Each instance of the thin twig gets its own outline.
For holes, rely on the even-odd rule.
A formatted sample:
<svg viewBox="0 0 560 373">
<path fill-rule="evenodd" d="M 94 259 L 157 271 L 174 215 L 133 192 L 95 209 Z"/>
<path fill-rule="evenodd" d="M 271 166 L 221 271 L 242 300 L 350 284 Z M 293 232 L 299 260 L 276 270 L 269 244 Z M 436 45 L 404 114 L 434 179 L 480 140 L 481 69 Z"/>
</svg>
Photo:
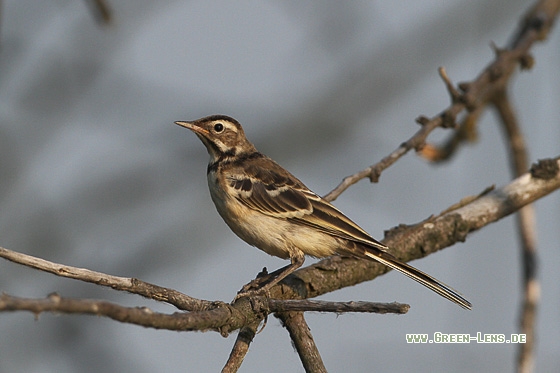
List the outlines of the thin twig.
<svg viewBox="0 0 560 373">
<path fill-rule="evenodd" d="M 339 314 L 350 312 L 375 313 L 386 314 L 388 313 L 403 314 L 407 313 L 410 308 L 409 304 L 394 303 L 385 303 L 358 301 L 338 302 L 311 300 L 283 300 L 261 297 L 255 297 L 251 299 L 256 310 L 261 309 L 267 309 L 271 312 L 304 311 L 307 312 L 333 312 Z"/>
<path fill-rule="evenodd" d="M 41 270 L 59 276 L 78 280 L 112 288 L 116 290 L 123 291 L 143 296 L 147 298 L 168 303 L 173 305 L 182 310 L 193 311 L 201 311 L 215 308 L 213 302 L 193 298 L 178 291 L 156 285 L 133 278 L 120 277 L 94 271 L 87 269 L 69 266 L 53 262 L 25 254 L 13 251 L 0 247 L 0 257 L 22 265 Z"/>
<path fill-rule="evenodd" d="M 323 197 L 328 201 L 333 201 L 349 187 L 364 178 L 369 177 L 371 182 L 377 182 L 383 170 L 389 167 L 408 152 L 412 149 L 420 149 L 425 142 L 425 140 L 430 133 L 436 128 L 442 125 L 442 119 L 438 117 L 432 120 L 428 120 L 411 138 L 399 145 L 400 146 L 379 162 L 360 171 L 352 175 L 345 177 L 341 183 L 337 187 Z M 419 119 L 421 122 L 423 119 Z"/>
<path fill-rule="evenodd" d="M 37 299 L 16 297 L 5 294 L 0 295 L 0 311 L 28 311 L 33 313 L 37 316 L 43 312 L 74 314 L 86 314 L 107 317 L 117 321 L 158 329 L 182 331 L 201 330 L 218 330 L 223 324 L 228 322 L 230 313 L 224 308 L 216 308 L 215 310 L 200 312 L 166 314 L 153 311 L 146 307 L 124 307 L 111 302 L 98 300 L 64 298 L 54 292 L 44 299 Z"/>
<path fill-rule="evenodd" d="M 520 31 L 516 31 L 515 36 L 507 49 L 497 51 L 495 60 L 483 70 L 479 76 L 472 82 L 458 84 L 462 92 L 459 98 L 444 69 L 440 68 L 440 75 L 446 85 L 452 101 L 451 105 L 439 114 L 431 118 L 421 116 L 416 120 L 422 125 L 422 129 L 417 132 L 408 140 L 379 162 L 343 179 L 341 183 L 324 197 L 329 201 L 333 201 L 349 187 L 364 178 L 369 178 L 371 182 L 377 182 L 382 172 L 393 164 L 412 149 L 419 150 L 424 146 L 426 138 L 437 127 L 454 127 L 456 117 L 465 110 L 471 112 L 480 107 L 484 107 L 492 98 L 496 91 L 502 90 L 506 85 L 511 75 L 519 64 L 524 68 L 528 68 L 532 65 L 529 50 L 535 42 L 543 40 L 548 34 L 553 24 L 560 7 L 558 0 L 543 0 L 525 14 L 523 26 Z"/>
<path fill-rule="evenodd" d="M 520 314 L 520 333 L 526 334 L 526 343 L 518 345 L 518 372 L 528 373 L 533 371 L 534 363 L 534 353 L 536 317 L 540 294 L 540 286 L 537 276 L 537 267 L 538 257 L 536 243 L 536 226 L 534 206 L 531 204 L 520 209 L 517 215 L 517 222 L 520 241 L 523 277 L 522 286 L 522 300 Z M 493 104 L 499 115 L 508 140 L 511 166 L 514 175 L 519 176 L 528 169 L 528 156 L 524 138 L 506 91 L 504 90 L 494 98 Z"/>
<path fill-rule="evenodd" d="M 461 144 L 465 142 L 474 142 L 478 139 L 477 128 L 478 119 L 484 111 L 485 107 L 478 107 L 466 115 L 460 123 L 457 130 L 453 132 L 444 144 L 437 146 L 428 142 L 418 153 L 418 155 L 431 162 L 440 162 L 450 160 L 456 152 Z"/>
<path fill-rule="evenodd" d="M 260 322 L 257 322 L 250 325 L 245 326 L 241 328 L 235 342 L 234 346 L 226 363 L 223 369 L 222 368 L 222 373 L 234 373 L 238 371 L 249 349 L 250 344 L 255 336 Z"/>
<path fill-rule="evenodd" d="M 306 372 L 320 373 L 327 372 L 317 347 L 312 336 L 309 328 L 305 320 L 302 312 L 281 312 L 276 314 L 288 331 L 292 340 L 294 346 L 301 360 Z"/>
</svg>

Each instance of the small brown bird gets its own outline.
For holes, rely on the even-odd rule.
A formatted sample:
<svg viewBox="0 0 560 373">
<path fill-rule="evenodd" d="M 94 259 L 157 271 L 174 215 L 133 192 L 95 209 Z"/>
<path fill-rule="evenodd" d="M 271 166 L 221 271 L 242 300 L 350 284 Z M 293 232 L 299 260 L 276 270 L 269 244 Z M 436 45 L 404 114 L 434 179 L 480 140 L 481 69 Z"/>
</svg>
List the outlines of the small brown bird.
<svg viewBox="0 0 560 373">
<path fill-rule="evenodd" d="M 374 260 L 402 273 L 464 308 L 472 309 L 471 303 L 450 287 L 421 271 L 399 260 L 387 252 L 388 247 L 376 240 L 331 204 L 306 187 L 303 183 L 271 159 L 259 152 L 252 143 L 248 141 L 239 122 L 229 116 L 213 115 L 193 121 L 178 121 L 174 123 L 193 131 L 205 145 L 210 156 L 207 172 L 208 183 L 212 199 L 219 213 L 231 230 L 249 244 L 258 248 L 271 255 L 292 260 L 290 264 L 272 273 L 269 281 L 252 293 L 265 291 L 302 266 L 305 255 L 321 258 L 337 254 Z"/>
</svg>

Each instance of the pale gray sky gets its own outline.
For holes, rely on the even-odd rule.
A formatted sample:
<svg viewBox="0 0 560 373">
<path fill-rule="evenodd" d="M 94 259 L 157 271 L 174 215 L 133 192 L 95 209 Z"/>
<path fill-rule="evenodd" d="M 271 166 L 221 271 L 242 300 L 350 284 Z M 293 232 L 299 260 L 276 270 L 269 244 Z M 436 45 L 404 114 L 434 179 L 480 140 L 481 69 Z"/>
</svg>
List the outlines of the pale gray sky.
<svg viewBox="0 0 560 373">
<path fill-rule="evenodd" d="M 523 1 L 362 1 L 357 2 L 159 1 L 111 1 L 115 24 L 101 29 L 95 24 L 84 1 L 27 2 L 3 0 L 0 45 L 0 245 L 54 261 L 122 276 L 131 276 L 176 289 L 195 297 L 227 301 L 264 266 L 274 270 L 287 263 L 253 249 L 232 234 L 213 208 L 205 181 L 207 151 L 193 134 L 173 124 L 174 120 L 188 120 L 219 112 L 239 119 L 251 141 L 321 195 L 331 190 L 344 177 L 381 159 L 417 131 L 416 116 L 437 114 L 450 102 L 436 69 L 444 65 L 454 82 L 472 80 L 493 58 L 490 42 L 504 46 L 528 4 Z M 520 271 L 514 219 L 508 218 L 468 237 L 467 241 L 412 264 L 457 288 L 475 305 L 469 313 L 396 273 L 327 295 L 326 299 L 341 300 L 399 301 L 412 304 L 406 316 L 310 314 L 307 318 L 328 370 L 335 372 L 392 371 L 512 371 L 516 350 L 514 345 L 406 345 L 405 333 L 517 333 Z M 181 333 L 151 330 L 94 317 L 41 315 L 37 322 L 30 313 L 0 314 L 0 372 L 136 372 L 219 371 L 226 360 L 236 335 L 225 339 L 216 333 Z M 435 167 L 410 154 L 384 173 L 379 184 L 358 183 L 339 198 L 335 204 L 377 238 L 397 223 L 413 224 L 490 185 L 505 185 L 510 177 L 503 136 L 492 112 L 482 117 L 479 142 L 462 149 L 452 161 Z M 533 48 L 536 64 L 532 71 L 515 75 L 512 95 L 525 132 L 532 161 L 559 154 L 560 53 L 556 28 L 548 41 Z M 557 192 L 537 204 L 542 302 L 539 312 L 537 367 L 542 372 L 558 366 L 560 282 L 558 251 L 560 196 Z M 175 309 L 136 297 L 64 279 L 0 261 L 0 291 L 27 297 L 43 297 L 54 290 L 65 296 L 108 299 L 129 306 L 143 305 L 170 313 Z M 256 337 L 242 367 L 243 372 L 304 371 L 285 331 L 273 317 L 263 332 Z M 434 139 L 445 138 L 444 130 L 434 132 Z"/>
</svg>

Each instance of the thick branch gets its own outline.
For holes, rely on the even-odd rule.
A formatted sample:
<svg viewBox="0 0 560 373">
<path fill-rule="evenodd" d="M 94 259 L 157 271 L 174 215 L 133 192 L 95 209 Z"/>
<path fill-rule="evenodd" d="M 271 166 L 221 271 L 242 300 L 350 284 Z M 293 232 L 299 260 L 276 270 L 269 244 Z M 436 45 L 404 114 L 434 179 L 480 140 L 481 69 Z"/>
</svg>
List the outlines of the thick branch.
<svg viewBox="0 0 560 373">
<path fill-rule="evenodd" d="M 430 218 L 419 224 L 412 226 L 400 226 L 390 231 L 383 242 L 390 247 L 393 253 L 402 260 L 408 261 L 426 256 L 458 242 L 463 242 L 470 233 L 511 214 L 530 203 L 560 188 L 560 162 L 558 158 L 543 161 L 533 167 L 531 173 L 526 173 L 509 184 L 484 195 L 459 208 L 455 208 L 439 216 Z M 272 298 L 285 299 L 312 298 L 335 290 L 370 280 L 388 271 L 388 268 L 375 262 L 350 258 L 332 257 L 297 271 L 283 282 L 281 289 L 273 288 L 271 292 Z"/>
<path fill-rule="evenodd" d="M 419 258 L 428 255 L 460 241 L 464 241 L 469 233 L 479 229 L 510 214 L 555 190 L 560 188 L 560 162 L 558 158 L 543 161 L 532 167 L 531 172 L 524 175 L 504 187 L 486 194 L 461 207 L 453 209 L 414 226 L 400 227 L 390 232 L 384 241 L 398 257 L 405 261 Z M 89 304 L 76 304 L 74 300 L 69 300 L 67 304 L 56 298 L 44 300 L 39 309 L 36 304 L 26 303 L 8 303 L 16 298 L 3 298 L 3 310 L 16 310 L 14 304 L 19 304 L 21 308 L 35 313 L 45 311 L 88 313 L 98 315 L 101 309 L 106 311 L 107 315 L 120 321 L 136 323 L 140 325 L 175 330 L 216 330 L 227 336 L 229 332 L 263 319 L 272 308 L 254 307 L 250 299 L 241 298 L 231 306 L 220 302 L 209 302 L 212 310 L 170 315 L 161 314 L 161 320 L 156 318 L 155 313 L 147 312 L 143 309 L 130 309 L 103 302 L 93 301 Z M 335 256 L 321 261 L 313 265 L 297 271 L 269 291 L 272 299 L 296 299 L 309 298 L 372 279 L 388 271 L 386 267 L 370 261 Z M 32 259 L 35 263 L 32 267 L 51 272 L 52 268 L 46 261 L 20 254 L 16 262 L 29 265 L 26 261 Z M 64 266 L 64 273 L 74 273 L 72 278 L 81 279 L 79 275 L 84 274 L 84 281 L 92 282 L 89 276 L 91 271 L 85 270 L 75 273 L 71 267 Z M 10 260 L 14 260 L 14 253 L 0 247 L 0 256 Z M 75 306 L 79 308 L 83 306 L 83 311 L 76 310 Z"/>
</svg>

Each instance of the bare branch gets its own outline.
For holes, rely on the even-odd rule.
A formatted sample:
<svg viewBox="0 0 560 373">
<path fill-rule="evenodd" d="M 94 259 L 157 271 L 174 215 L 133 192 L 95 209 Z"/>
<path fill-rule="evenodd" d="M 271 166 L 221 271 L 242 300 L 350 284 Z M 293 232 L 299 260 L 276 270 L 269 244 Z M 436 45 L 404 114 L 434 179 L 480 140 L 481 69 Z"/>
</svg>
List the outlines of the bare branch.
<svg viewBox="0 0 560 373">
<path fill-rule="evenodd" d="M 43 299 L 30 299 L 14 297 L 6 294 L 0 295 L 0 312 L 27 310 L 38 316 L 42 312 L 80 313 L 108 317 L 115 320 L 153 328 L 184 331 L 201 330 L 215 330 L 226 336 L 231 330 L 241 330 L 223 372 L 236 372 L 240 367 L 261 321 L 270 313 L 276 313 L 288 330 L 307 372 L 325 372 L 325 368 L 303 314 L 307 311 L 343 313 L 350 312 L 406 313 L 410 306 L 396 303 L 388 304 L 365 302 L 333 302 L 297 300 L 315 296 L 371 279 L 389 270 L 377 263 L 350 258 L 333 257 L 298 271 L 270 291 L 271 296 L 279 299 L 260 297 L 240 299 L 232 304 L 195 299 L 177 291 L 130 278 L 112 276 L 91 270 L 63 265 L 0 248 L 0 257 L 59 276 L 106 286 L 172 304 L 182 310 L 193 311 L 168 314 L 155 312 L 145 307 L 125 307 L 106 301 L 64 298 L 54 293 Z M 535 42 L 545 39 L 560 8 L 560 0 L 544 0 L 539 2 L 526 14 L 520 27 L 507 48 L 501 49 L 494 46 L 495 60 L 472 82 L 455 85 L 442 67 L 439 72 L 451 99 L 451 104 L 439 114 L 431 118 L 419 117 L 416 121 L 423 126 L 411 137 L 378 163 L 347 177 L 332 191 L 324 197 L 331 202 L 350 186 L 366 177 L 377 183 L 382 172 L 413 149 L 429 160 L 440 160 L 449 158 L 463 141 L 474 137 L 479 116 L 490 102 L 497 108 L 510 141 L 515 172 L 518 176 L 527 169 L 527 156 L 523 138 L 506 94 L 506 88 L 513 73 L 519 64 L 522 69 L 530 69 L 534 62 L 529 50 Z M 519 211 L 519 226 L 523 245 L 524 295 L 520 330 L 527 335 L 527 343 L 520 345 L 518 359 L 520 372 L 531 371 L 533 363 L 534 321 L 539 298 L 539 284 L 536 279 L 536 256 L 534 211 L 529 203 L 560 188 L 560 162 L 557 158 L 544 161 L 505 187 L 462 201 L 439 215 L 412 226 L 400 226 L 388 232 L 384 242 L 390 246 L 398 257 L 406 261 L 425 256 L 465 239 L 470 232 L 477 230 L 514 212 Z M 426 143 L 428 136 L 438 127 L 456 129 L 450 141 L 441 149 Z M 88 0 L 98 12 L 98 20 L 109 22 L 111 15 L 105 0 Z M 465 115 L 461 125 L 457 126 L 458 115 Z"/>
<path fill-rule="evenodd" d="M 78 280 L 112 288 L 118 290 L 140 295 L 153 300 L 165 302 L 173 305 L 182 310 L 195 311 L 202 311 L 215 308 L 214 302 L 196 299 L 175 290 L 155 285 L 133 278 L 129 278 L 114 276 L 86 269 L 59 264 L 25 254 L 13 251 L 0 247 L 0 257 L 11 261 L 20 264 L 59 276 Z"/>
<path fill-rule="evenodd" d="M 272 312 L 302 311 L 309 312 L 333 312 L 339 314 L 350 312 L 375 313 L 385 314 L 390 313 L 403 314 L 407 313 L 410 308 L 409 304 L 403 304 L 394 302 L 390 303 L 366 302 L 362 301 L 337 302 L 308 300 L 281 300 L 263 297 L 252 297 L 253 306 L 255 310 L 263 309 Z"/>
<path fill-rule="evenodd" d="M 333 201 L 349 187 L 364 178 L 369 177 L 371 182 L 377 182 L 383 170 L 389 167 L 408 152 L 410 149 L 419 149 L 423 146 L 428 135 L 436 128 L 442 125 L 442 120 L 439 116 L 431 120 L 427 120 L 417 132 L 409 139 L 403 143 L 391 153 L 376 164 L 368 167 L 352 175 L 345 177 L 341 183 L 324 197 L 328 201 Z M 423 119 L 418 119 L 418 121 L 423 121 Z"/>
<path fill-rule="evenodd" d="M 233 348 L 227 361 L 221 373 L 234 373 L 238 371 L 249 349 L 250 344 L 254 338 L 256 334 L 257 329 L 261 321 L 245 326 L 240 329 L 239 333 Z"/>
<path fill-rule="evenodd" d="M 523 277 L 522 286 L 522 301 L 520 313 L 520 332 L 526 335 L 526 342 L 518 347 L 518 372 L 529 372 L 533 371 L 535 332 L 536 317 L 538 304 L 540 300 L 540 286 L 537 276 L 537 266 L 538 258 L 536 240 L 536 226 L 535 209 L 531 203 L 518 211 L 517 218 L 518 231 L 520 239 Z M 510 159 L 514 175 L 521 175 L 528 167 L 528 156 L 524 138 L 506 91 L 504 90 L 495 96 L 493 104 L 499 115 L 508 140 Z"/>
<path fill-rule="evenodd" d="M 423 222 L 413 226 L 400 226 L 388 232 L 383 242 L 392 249 L 394 255 L 404 261 L 408 261 L 426 256 L 458 242 L 463 242 L 469 234 L 516 211 L 530 203 L 560 188 L 560 162 L 558 158 L 541 161 L 529 172 L 514 180 L 510 184 L 487 193 L 460 207 L 451 210 L 439 216 L 430 218 Z M 388 267 L 369 261 L 338 257 L 331 257 L 305 268 L 299 270 L 284 280 L 281 287 L 271 288 L 271 297 L 278 299 L 291 299 L 312 298 L 342 288 L 370 280 L 388 271 Z"/>
<path fill-rule="evenodd" d="M 455 119 L 462 111 L 472 112 L 486 105 L 493 97 L 496 92 L 503 90 L 518 64 L 523 68 L 528 68 L 532 65 L 529 50 L 535 42 L 544 40 L 550 31 L 560 7 L 560 0 L 542 0 L 525 15 L 522 26 L 513 39 L 508 49 L 498 50 L 494 61 L 482 71 L 480 75 L 472 82 L 458 84 L 463 94 L 457 98 L 457 91 L 452 85 L 444 70 L 440 69 L 440 74 L 452 99 L 451 105 L 439 114 L 431 118 L 421 116 L 416 120 L 421 124 L 422 128 L 390 154 L 377 163 L 343 179 L 341 183 L 324 197 L 329 201 L 333 201 L 350 186 L 367 177 L 373 182 L 377 182 L 382 172 L 393 164 L 412 149 L 419 150 L 424 146 L 427 137 L 436 127 L 454 127 Z"/>
<path fill-rule="evenodd" d="M 306 372 L 311 372 L 316 373 L 327 372 L 318 350 L 302 312 L 281 312 L 276 314 L 288 331 Z"/>
<path fill-rule="evenodd" d="M 407 261 L 428 255 L 460 241 L 464 241 L 468 234 L 512 213 L 539 198 L 544 196 L 560 187 L 560 162 L 558 158 L 543 161 L 532 167 L 531 172 L 524 175 L 504 187 L 485 194 L 465 205 L 411 227 L 400 227 L 390 232 L 384 241 L 400 259 Z M 242 298 L 232 305 L 216 302 L 209 302 L 210 310 L 206 311 L 176 314 L 171 315 L 148 313 L 143 309 L 129 309 L 130 315 L 123 311 L 127 308 L 114 305 L 107 302 L 85 301 L 82 305 L 74 300 L 62 301 L 54 299 L 41 300 L 38 304 L 22 303 L 22 308 L 36 313 L 51 310 L 59 312 L 77 312 L 104 315 L 122 321 L 158 328 L 168 328 L 172 330 L 217 330 L 223 335 L 263 319 L 267 312 L 260 307 L 254 309 L 250 299 Z M 369 280 L 389 270 L 385 267 L 370 261 L 335 256 L 297 271 L 270 290 L 270 297 L 277 299 L 298 299 L 314 297 L 341 288 Z M 13 261 L 56 274 L 109 286 L 108 279 L 114 281 L 115 288 L 122 287 L 128 290 L 134 282 L 129 279 L 121 284 L 123 278 L 115 278 L 87 270 L 64 266 L 10 251 L 0 247 L 0 256 Z M 7 302 L 14 299 L 4 296 L 2 310 L 15 310 L 14 306 L 6 306 Z M 84 311 L 75 311 L 76 307 Z"/>
<path fill-rule="evenodd" d="M 5 294 L 0 295 L 0 311 L 29 311 L 37 315 L 43 312 L 78 314 L 87 314 L 107 317 L 117 321 L 158 329 L 162 329 L 182 331 L 199 330 L 219 330 L 221 326 L 228 323 L 231 313 L 227 307 L 220 307 L 211 311 L 167 314 L 155 312 L 146 307 L 124 307 L 110 302 L 97 300 L 64 298 L 54 293 L 43 299 L 34 299 L 15 297 Z"/>
<path fill-rule="evenodd" d="M 542 161 L 532 167 L 531 172 L 524 175 L 504 187 L 485 194 L 474 200 L 414 226 L 398 228 L 390 232 L 384 241 L 400 259 L 407 261 L 428 255 L 465 239 L 468 234 L 512 213 L 524 206 L 560 188 L 560 162 L 558 158 Z M 100 301 L 78 300 L 68 300 L 58 297 L 39 300 L 23 300 L 3 295 L 3 305 L 0 310 L 11 310 L 22 309 L 36 313 L 44 311 L 93 314 L 106 316 L 121 321 L 157 328 L 167 328 L 171 330 L 215 330 L 225 335 L 244 326 L 253 324 L 263 319 L 273 304 L 255 307 L 249 298 L 241 298 L 231 306 L 220 302 L 208 302 L 209 310 L 169 315 L 148 312 L 143 308 L 127 308 Z M 299 270 L 271 289 L 270 297 L 276 299 L 296 299 L 309 298 L 369 280 L 389 270 L 385 267 L 370 261 L 335 256 Z M 101 274 L 87 270 L 64 266 L 0 248 L 0 257 L 63 276 L 127 290 L 138 280 L 132 281 Z"/>
<path fill-rule="evenodd" d="M 424 147 L 417 154 L 431 162 L 440 162 L 448 160 L 453 156 L 463 142 L 474 142 L 478 139 L 477 128 L 478 119 L 484 111 L 485 107 L 478 107 L 466 115 L 461 122 L 458 127 L 444 144 L 437 146 L 427 142 Z"/>
</svg>

